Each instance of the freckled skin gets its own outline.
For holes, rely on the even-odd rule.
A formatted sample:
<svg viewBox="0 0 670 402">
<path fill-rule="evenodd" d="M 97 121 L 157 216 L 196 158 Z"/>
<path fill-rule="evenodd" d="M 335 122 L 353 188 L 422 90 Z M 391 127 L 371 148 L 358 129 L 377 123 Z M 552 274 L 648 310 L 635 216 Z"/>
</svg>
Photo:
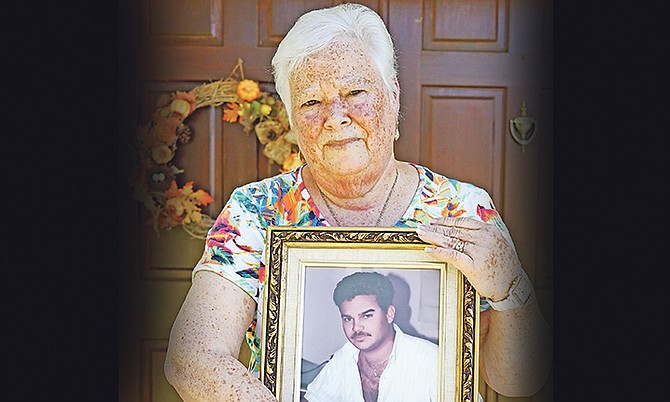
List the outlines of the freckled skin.
<svg viewBox="0 0 670 402">
<path fill-rule="evenodd" d="M 502 311 L 487 310 L 481 314 L 480 341 L 480 373 L 486 383 L 498 392 L 507 396 L 532 396 L 544 382 L 548 373 L 552 350 L 551 344 L 552 340 L 550 329 L 542 316 L 534 292 L 527 304 L 514 310 Z M 440 218 L 429 224 L 420 226 L 416 231 L 421 239 L 436 246 L 428 249 L 428 253 L 457 267 L 468 279 L 480 295 L 497 301 L 505 298 L 509 293 L 511 282 L 524 271 L 516 252 L 503 236 L 501 231 L 493 225 L 469 218 Z M 466 242 L 462 253 L 454 249 L 457 239 Z"/>
<path fill-rule="evenodd" d="M 245 333 L 256 307 L 254 300 L 242 290 L 231 282 L 211 272 L 199 272 L 194 278 L 193 284 L 177 316 L 171 332 L 165 364 L 166 377 L 184 401 L 236 401 L 243 402 L 276 401 L 273 395 L 258 379 L 251 376 L 243 365 L 236 358 Z"/>
<path fill-rule="evenodd" d="M 382 81 L 370 58 L 359 45 L 346 41 L 337 41 L 311 56 L 292 74 L 290 79 L 293 121 L 301 151 L 308 163 L 309 169 L 321 188 L 338 197 L 351 198 L 358 197 L 370 191 L 393 162 L 393 142 L 397 113 L 397 102 L 389 103 Z"/>
<path fill-rule="evenodd" d="M 411 165 L 396 160 L 393 153 L 393 141 L 399 104 L 397 91 L 389 100 L 381 79 L 364 49 L 353 43 L 339 41 L 312 55 L 290 78 L 293 123 L 301 150 L 308 164 L 302 171 L 305 185 L 319 208 L 332 223 L 334 215 L 324 211 L 324 195 L 331 200 L 340 217 L 341 226 L 373 226 L 378 217 L 383 217 L 379 226 L 393 226 L 407 208 L 418 185 L 418 174 Z M 172 329 L 166 358 L 165 375 L 185 401 L 277 401 L 259 380 L 251 377 L 236 357 L 256 307 L 252 298 L 231 282 L 213 273 L 200 272 L 196 276 Z M 548 374 L 551 351 L 551 335 L 533 293 L 528 304 L 520 309 L 500 312 L 488 310 L 481 315 L 480 369 L 482 378 L 496 391 L 507 396 L 530 396 L 542 385 Z M 512 279 L 523 270 L 514 249 L 494 226 L 468 218 L 444 218 L 417 231 L 421 239 L 436 246 L 428 254 L 454 265 L 463 272 L 480 294 L 498 300 L 507 294 Z M 448 227 L 459 226 L 458 236 L 467 243 L 464 254 L 453 250 L 455 239 L 447 239 Z M 392 187 L 398 171 L 397 187 Z M 389 193 L 387 208 L 382 208 Z"/>
</svg>

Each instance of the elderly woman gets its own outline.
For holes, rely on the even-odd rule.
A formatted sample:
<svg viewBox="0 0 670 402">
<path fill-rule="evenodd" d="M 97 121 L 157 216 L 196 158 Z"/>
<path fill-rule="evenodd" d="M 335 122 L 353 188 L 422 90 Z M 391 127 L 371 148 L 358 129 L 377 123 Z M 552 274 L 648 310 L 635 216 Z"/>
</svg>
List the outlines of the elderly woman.
<svg viewBox="0 0 670 402">
<path fill-rule="evenodd" d="M 528 396 L 536 392 L 546 380 L 550 364 L 551 338 L 548 326 L 541 315 L 530 282 L 519 261 L 511 239 L 487 192 L 475 186 L 439 175 L 425 167 L 395 160 L 393 146 L 398 137 L 399 95 L 394 47 L 385 25 L 376 13 L 364 6 L 347 4 L 306 13 L 298 20 L 280 44 L 272 61 L 277 92 L 285 103 L 306 164 L 297 169 L 235 190 L 207 236 L 204 254 L 194 270 L 191 287 L 172 328 L 165 367 L 167 378 L 184 400 L 268 401 L 276 400 L 257 378 L 259 341 L 255 331 L 265 234 L 268 226 L 350 226 L 415 227 L 420 238 L 432 245 L 426 250 L 434 256 L 457 266 L 487 302 L 483 303 L 481 317 L 480 371 L 484 380 L 497 392 L 510 396 Z M 236 359 L 244 337 L 253 351 L 249 370 Z M 464 210 L 458 219 L 448 216 L 446 203 L 456 203 Z"/>
</svg>

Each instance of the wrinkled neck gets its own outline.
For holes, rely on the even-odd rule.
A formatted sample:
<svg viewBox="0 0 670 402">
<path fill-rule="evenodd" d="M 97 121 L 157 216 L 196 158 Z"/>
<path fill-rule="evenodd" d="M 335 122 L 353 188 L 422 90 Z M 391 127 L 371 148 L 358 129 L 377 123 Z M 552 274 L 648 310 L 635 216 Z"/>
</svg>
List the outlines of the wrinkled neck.
<svg viewBox="0 0 670 402">
<path fill-rule="evenodd" d="M 371 172 L 358 175 L 339 176 L 335 177 L 327 174 L 321 174 L 310 169 L 309 164 L 303 171 L 303 178 L 308 190 L 312 194 L 319 192 L 333 204 L 341 208 L 352 210 L 363 210 L 373 208 L 381 204 L 388 196 L 397 175 L 397 161 L 392 158 L 381 172 Z"/>
</svg>

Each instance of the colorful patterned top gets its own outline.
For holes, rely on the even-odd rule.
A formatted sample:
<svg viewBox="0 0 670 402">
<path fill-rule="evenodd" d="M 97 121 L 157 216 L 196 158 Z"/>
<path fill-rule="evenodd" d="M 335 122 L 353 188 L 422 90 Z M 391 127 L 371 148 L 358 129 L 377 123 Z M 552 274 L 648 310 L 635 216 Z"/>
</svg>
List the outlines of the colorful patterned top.
<svg viewBox="0 0 670 402">
<path fill-rule="evenodd" d="M 262 289 L 264 278 L 264 259 L 266 229 L 271 226 L 330 226 L 314 203 L 302 180 L 302 166 L 289 172 L 246 185 L 235 189 L 207 235 L 203 256 L 193 270 L 193 275 L 202 270 L 212 271 L 236 284 L 257 301 L 256 318 L 247 331 L 246 338 L 251 350 L 250 371 L 256 373 L 260 370 L 260 340 L 255 328 L 261 328 L 262 318 Z M 419 174 L 420 183 L 409 207 L 394 226 L 399 227 L 415 227 L 434 218 L 464 216 L 491 223 L 500 228 L 507 240 L 512 244 L 508 231 L 486 191 L 474 185 L 447 178 L 419 165 L 412 164 Z"/>
</svg>

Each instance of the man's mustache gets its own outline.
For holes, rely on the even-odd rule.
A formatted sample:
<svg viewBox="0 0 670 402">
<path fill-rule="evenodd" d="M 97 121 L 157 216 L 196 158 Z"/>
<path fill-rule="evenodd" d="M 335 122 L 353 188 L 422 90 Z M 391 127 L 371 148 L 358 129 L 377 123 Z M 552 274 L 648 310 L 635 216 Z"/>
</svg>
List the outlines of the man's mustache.
<svg viewBox="0 0 670 402">
<path fill-rule="evenodd" d="M 360 331 L 356 331 L 352 336 L 352 338 L 368 337 L 371 336 L 369 333 L 362 332 Z"/>
</svg>

